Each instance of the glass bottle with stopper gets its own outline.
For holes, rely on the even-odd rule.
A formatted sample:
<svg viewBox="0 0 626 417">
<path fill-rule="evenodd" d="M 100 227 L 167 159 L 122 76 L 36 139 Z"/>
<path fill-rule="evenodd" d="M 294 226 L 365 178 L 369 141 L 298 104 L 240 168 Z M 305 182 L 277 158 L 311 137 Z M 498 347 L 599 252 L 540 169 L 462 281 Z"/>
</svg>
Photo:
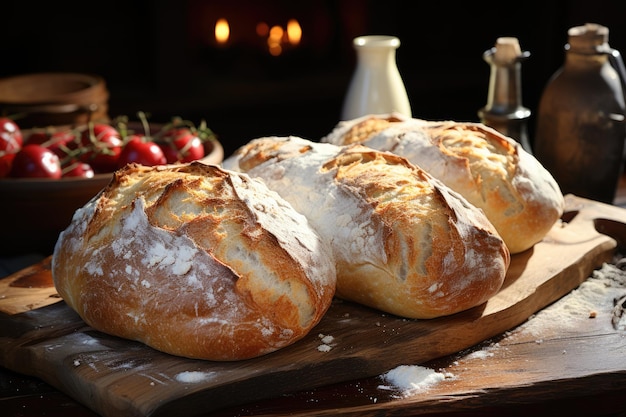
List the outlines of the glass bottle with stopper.
<svg viewBox="0 0 626 417">
<path fill-rule="evenodd" d="M 608 203 L 614 202 L 618 182 L 623 170 L 624 141 L 626 140 L 625 103 L 624 97 L 626 76 L 620 53 L 608 45 L 609 28 L 597 24 L 589 23 L 582 26 L 571 27 L 568 31 L 568 42 L 565 46 L 565 62 L 549 80 L 539 102 L 534 148 L 537 159 L 551 172 L 564 192 Z"/>
<path fill-rule="evenodd" d="M 501 133 L 518 141 L 527 152 L 531 152 L 531 147 L 528 136 L 527 123 L 532 111 L 522 105 L 521 74 L 521 62 L 530 56 L 529 51 L 522 52 L 517 37 L 501 37 L 496 40 L 495 46 L 483 53 L 483 59 L 491 66 L 487 104 L 479 110 L 478 114 L 482 123 L 495 129 Z"/>
<path fill-rule="evenodd" d="M 341 116 L 342 120 L 349 120 L 369 114 L 377 114 L 397 112 L 411 118 L 411 109 L 407 93 L 396 62 L 396 51 L 400 45 L 400 41 L 397 37 L 380 35 L 359 36 L 353 40 L 353 45 L 356 52 L 356 67 L 349 85 L 342 109 Z"/>
</svg>

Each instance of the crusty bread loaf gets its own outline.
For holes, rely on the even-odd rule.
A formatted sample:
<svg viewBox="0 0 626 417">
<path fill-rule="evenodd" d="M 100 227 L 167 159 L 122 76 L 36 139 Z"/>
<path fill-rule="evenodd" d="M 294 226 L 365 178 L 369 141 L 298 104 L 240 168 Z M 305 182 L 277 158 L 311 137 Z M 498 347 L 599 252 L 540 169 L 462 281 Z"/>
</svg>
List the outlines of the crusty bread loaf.
<svg viewBox="0 0 626 417">
<path fill-rule="evenodd" d="M 392 152 L 408 159 L 454 190 L 463 195 L 469 202 L 482 209 L 498 231 L 513 254 L 529 249 L 542 239 L 563 214 L 564 199 L 558 184 L 549 172 L 530 154 L 523 150 L 517 142 L 480 123 L 463 123 L 451 121 L 436 122 L 410 118 L 395 114 L 365 116 L 357 119 L 340 122 L 322 141 L 338 145 L 357 143 L 379 150 Z"/>
<path fill-rule="evenodd" d="M 185 357 L 215 360 L 238 360 L 259 356 L 291 344 L 305 335 L 317 324 L 330 305 L 334 294 L 336 277 L 332 255 L 304 217 L 262 183 L 245 175 L 195 162 L 191 164 L 150 168 L 132 164 L 116 173 L 108 186 L 75 214 L 69 227 L 60 235 L 53 254 L 52 273 L 58 293 L 91 327 L 110 334 L 140 341 L 158 350 Z"/>
<path fill-rule="evenodd" d="M 398 156 L 357 145 L 345 148 L 295 137 L 270 137 L 251 140 L 223 162 L 226 168 L 247 172 L 250 176 L 260 178 L 307 217 L 320 236 L 329 242 L 337 261 L 337 296 L 407 318 L 431 318 L 453 314 L 484 303 L 501 288 L 510 260 L 510 255 L 504 243 L 483 213 L 460 196 L 422 170 Z"/>
</svg>

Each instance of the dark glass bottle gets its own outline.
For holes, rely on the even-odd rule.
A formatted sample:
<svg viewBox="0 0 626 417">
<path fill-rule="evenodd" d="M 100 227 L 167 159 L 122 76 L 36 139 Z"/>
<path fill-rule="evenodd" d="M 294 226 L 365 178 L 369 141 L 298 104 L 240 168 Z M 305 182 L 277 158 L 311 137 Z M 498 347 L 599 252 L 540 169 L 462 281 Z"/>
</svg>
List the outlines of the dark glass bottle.
<svg viewBox="0 0 626 417">
<path fill-rule="evenodd" d="M 501 37 L 496 40 L 495 46 L 483 53 L 483 58 L 490 66 L 488 97 L 486 106 L 479 110 L 478 114 L 482 123 L 497 130 L 503 134 L 518 141 L 527 152 L 531 152 L 531 146 L 529 142 L 527 124 L 531 111 L 522 105 L 521 72 L 521 62 L 530 56 L 529 51 L 522 52 L 517 38 L 511 37 Z"/>
<path fill-rule="evenodd" d="M 609 29 L 603 26 L 589 23 L 583 26 L 571 27 L 568 32 L 568 43 L 565 47 L 565 63 L 552 77 L 546 86 L 539 103 L 534 144 L 534 155 L 552 174 L 564 192 L 607 203 L 613 203 L 620 176 L 623 171 L 624 142 L 626 138 L 624 87 L 624 65 L 618 51 L 611 48 L 608 43 Z"/>
</svg>

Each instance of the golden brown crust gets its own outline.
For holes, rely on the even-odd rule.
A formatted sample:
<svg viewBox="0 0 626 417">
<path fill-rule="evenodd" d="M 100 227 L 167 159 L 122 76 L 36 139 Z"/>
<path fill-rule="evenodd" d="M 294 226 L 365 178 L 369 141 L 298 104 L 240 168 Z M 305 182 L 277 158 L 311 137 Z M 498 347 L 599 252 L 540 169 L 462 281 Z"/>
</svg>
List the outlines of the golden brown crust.
<svg viewBox="0 0 626 417">
<path fill-rule="evenodd" d="M 161 351 L 186 357 L 217 360 L 247 359 L 268 353 L 290 344 L 304 336 L 320 319 L 330 305 L 335 289 L 335 270 L 329 252 L 309 226 L 306 219 L 261 183 L 246 176 L 198 163 L 153 168 L 131 165 L 117 172 L 108 187 L 75 214 L 72 224 L 61 234 L 53 255 L 52 272 L 59 295 L 91 326 L 106 333 L 143 342 Z"/>
<path fill-rule="evenodd" d="M 339 145 L 347 145 L 354 142 L 355 135 L 359 136 L 359 143 L 372 148 L 395 153 L 408 159 L 454 190 L 460 193 L 471 203 L 482 209 L 501 235 L 512 253 L 518 253 L 530 248 L 542 239 L 562 215 L 564 202 L 563 196 L 557 183 L 547 170 L 531 155 L 526 152 L 513 140 L 480 123 L 465 123 L 450 121 L 437 122 L 406 118 L 396 115 L 372 115 L 338 124 L 322 141 Z M 368 134 L 357 135 L 365 130 Z"/>
<path fill-rule="evenodd" d="M 502 284 L 510 261 L 508 249 L 484 214 L 456 193 L 402 157 L 357 145 L 343 148 L 328 144 L 315 143 L 294 137 L 284 138 L 260 138 L 245 145 L 223 163 L 231 169 L 241 168 L 240 161 L 249 169 L 248 174 L 262 179 L 308 218 L 320 235 L 330 242 L 337 264 L 337 296 L 401 316 L 412 318 L 430 318 L 452 314 L 481 304 L 495 294 Z"/>
</svg>

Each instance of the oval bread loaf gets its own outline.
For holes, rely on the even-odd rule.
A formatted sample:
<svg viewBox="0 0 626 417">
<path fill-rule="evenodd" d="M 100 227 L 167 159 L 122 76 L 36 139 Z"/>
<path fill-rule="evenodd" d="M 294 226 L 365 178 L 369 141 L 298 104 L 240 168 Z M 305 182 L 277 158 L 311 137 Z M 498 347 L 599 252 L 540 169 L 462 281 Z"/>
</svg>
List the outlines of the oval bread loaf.
<svg viewBox="0 0 626 417">
<path fill-rule="evenodd" d="M 435 122 L 409 118 L 395 114 L 365 116 L 357 119 L 340 122 L 322 141 L 338 145 L 357 143 L 379 150 L 391 152 L 404 157 L 462 195 L 472 204 L 482 209 L 504 240 L 512 254 L 524 251 L 532 247 L 543 238 L 563 214 L 564 199 L 556 180 L 536 159 L 513 140 L 480 123 L 463 123 L 451 121 Z"/>
<path fill-rule="evenodd" d="M 297 137 L 270 137 L 256 139 L 245 145 L 224 161 L 225 168 L 247 172 L 250 176 L 260 178 L 307 217 L 320 236 L 330 243 L 337 265 L 337 293 L 339 297 L 407 318 L 431 318 L 453 314 L 481 304 L 497 293 L 503 283 L 510 260 L 508 249 L 484 214 L 459 195 L 405 159 L 390 153 L 377 151 L 360 145 L 345 147 L 313 142 Z"/>
<path fill-rule="evenodd" d="M 300 339 L 317 324 L 330 305 L 335 291 L 336 276 L 332 254 L 309 225 L 306 219 L 261 182 L 244 175 L 195 162 L 191 164 L 148 168 L 133 164 L 115 173 L 112 181 L 101 193 L 76 212 L 68 228 L 61 233 L 53 253 L 52 272 L 56 288 L 65 301 L 91 326 L 106 333 L 142 342 L 160 351 L 185 357 L 225 361 L 252 358 L 275 351 Z"/>
</svg>

